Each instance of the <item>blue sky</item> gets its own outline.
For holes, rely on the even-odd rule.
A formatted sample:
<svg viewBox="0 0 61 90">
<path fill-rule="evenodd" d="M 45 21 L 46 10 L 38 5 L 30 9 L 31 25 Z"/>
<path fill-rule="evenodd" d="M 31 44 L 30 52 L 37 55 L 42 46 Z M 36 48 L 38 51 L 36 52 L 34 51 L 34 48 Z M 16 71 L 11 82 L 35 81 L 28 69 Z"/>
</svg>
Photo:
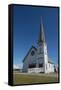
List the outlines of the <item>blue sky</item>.
<svg viewBox="0 0 61 90">
<path fill-rule="evenodd" d="M 36 48 L 37 46 L 37 40 L 38 42 L 40 28 L 41 18 L 42 16 L 42 20 L 44 25 L 44 32 L 47 45 L 48 49 L 48 54 L 50 58 L 51 58 L 53 62 L 57 64 L 58 62 L 58 51 L 57 53 L 58 47 L 58 8 L 54 8 L 42 7 L 36 7 L 20 6 L 14 6 L 13 9 L 13 16 L 14 14 L 13 19 L 13 33 L 14 31 L 13 36 L 13 60 L 15 65 L 19 65 L 22 64 L 22 61 L 27 53 L 31 46 L 34 45 Z"/>
</svg>

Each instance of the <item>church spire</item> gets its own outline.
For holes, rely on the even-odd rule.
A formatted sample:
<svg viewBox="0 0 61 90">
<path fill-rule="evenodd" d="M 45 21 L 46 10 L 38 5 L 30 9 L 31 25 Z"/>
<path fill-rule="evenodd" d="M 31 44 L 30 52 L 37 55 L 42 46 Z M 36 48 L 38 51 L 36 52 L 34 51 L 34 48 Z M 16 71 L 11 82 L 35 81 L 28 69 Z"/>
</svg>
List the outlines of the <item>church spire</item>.
<svg viewBox="0 0 61 90">
<path fill-rule="evenodd" d="M 40 30 L 39 38 L 38 43 L 43 42 L 45 42 L 44 30 L 44 27 L 42 21 L 42 17 L 41 19 Z"/>
</svg>

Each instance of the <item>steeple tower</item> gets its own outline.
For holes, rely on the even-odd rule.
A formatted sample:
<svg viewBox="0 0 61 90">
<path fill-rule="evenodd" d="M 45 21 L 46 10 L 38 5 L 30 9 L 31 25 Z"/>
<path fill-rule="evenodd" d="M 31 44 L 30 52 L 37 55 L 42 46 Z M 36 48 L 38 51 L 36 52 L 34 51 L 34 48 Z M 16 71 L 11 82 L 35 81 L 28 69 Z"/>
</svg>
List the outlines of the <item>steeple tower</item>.
<svg viewBox="0 0 61 90">
<path fill-rule="evenodd" d="M 39 64 L 42 64 L 41 68 L 42 67 L 43 69 L 44 70 L 41 69 L 41 72 L 43 72 L 47 73 L 48 69 L 47 70 L 48 57 L 47 49 L 47 45 L 45 41 L 44 31 L 44 27 L 42 22 L 42 18 L 41 18 L 40 31 L 38 43 L 37 52 L 37 68 Z"/>
<path fill-rule="evenodd" d="M 44 30 L 43 22 L 42 21 L 42 17 L 41 20 L 40 29 L 39 40 L 38 38 L 38 43 L 43 42 L 45 42 Z"/>
</svg>

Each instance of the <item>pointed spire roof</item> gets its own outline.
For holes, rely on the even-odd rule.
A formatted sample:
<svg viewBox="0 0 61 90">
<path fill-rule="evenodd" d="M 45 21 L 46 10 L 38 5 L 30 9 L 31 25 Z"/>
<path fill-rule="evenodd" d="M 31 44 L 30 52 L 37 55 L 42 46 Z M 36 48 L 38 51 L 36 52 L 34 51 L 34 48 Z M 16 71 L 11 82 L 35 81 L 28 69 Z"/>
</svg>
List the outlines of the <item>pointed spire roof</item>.
<svg viewBox="0 0 61 90">
<path fill-rule="evenodd" d="M 43 42 L 45 42 L 44 30 L 43 22 L 42 21 L 42 17 L 41 19 L 40 30 L 39 38 L 38 43 Z"/>
</svg>

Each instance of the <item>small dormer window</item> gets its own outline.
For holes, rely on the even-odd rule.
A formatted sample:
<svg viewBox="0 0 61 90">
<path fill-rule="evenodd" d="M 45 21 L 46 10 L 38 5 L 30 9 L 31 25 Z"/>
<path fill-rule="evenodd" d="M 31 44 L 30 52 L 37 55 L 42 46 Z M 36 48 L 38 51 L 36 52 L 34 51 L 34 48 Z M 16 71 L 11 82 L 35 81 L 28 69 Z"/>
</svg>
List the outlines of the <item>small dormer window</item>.
<svg viewBox="0 0 61 90">
<path fill-rule="evenodd" d="M 33 50 L 31 53 L 32 57 L 35 53 Z"/>
</svg>

